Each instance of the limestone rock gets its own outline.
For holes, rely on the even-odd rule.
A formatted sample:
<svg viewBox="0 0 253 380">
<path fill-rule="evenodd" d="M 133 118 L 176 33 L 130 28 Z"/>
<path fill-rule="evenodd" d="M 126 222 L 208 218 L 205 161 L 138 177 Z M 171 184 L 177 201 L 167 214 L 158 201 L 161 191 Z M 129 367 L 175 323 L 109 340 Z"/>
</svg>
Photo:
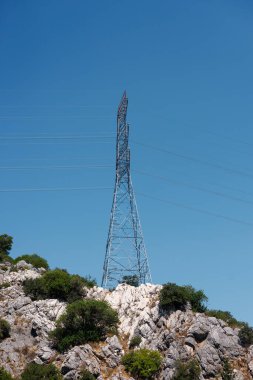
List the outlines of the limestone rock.
<svg viewBox="0 0 253 380">
<path fill-rule="evenodd" d="M 100 375 L 100 367 L 99 362 L 97 358 L 94 354 L 90 345 L 86 344 L 82 346 L 76 346 L 69 351 L 66 356 L 61 367 L 61 372 L 64 376 L 71 371 L 77 371 L 83 368 L 87 369 L 90 372 L 95 375 Z M 64 378 L 69 378 L 68 376 Z"/>
<path fill-rule="evenodd" d="M 66 309 L 66 304 L 54 299 L 49 300 L 33 301 L 23 293 L 22 282 L 28 278 L 37 278 L 43 273 L 43 269 L 36 269 L 22 262 L 15 266 L 8 263 L 0 264 L 0 284 L 7 284 L 1 288 L 0 309 L 0 316 L 6 319 L 11 325 L 11 336 L 0 343 L 0 366 L 4 366 L 9 372 L 18 377 L 27 363 L 31 360 L 41 364 L 52 362 L 61 370 L 65 380 L 78 380 L 81 370 L 85 368 L 102 380 L 124 380 L 129 379 L 120 363 L 123 353 L 127 351 L 131 338 L 138 334 L 141 338 L 140 348 L 146 348 L 160 351 L 163 357 L 161 372 L 156 376 L 156 380 L 171 380 L 175 372 L 175 364 L 177 360 L 186 361 L 194 357 L 199 362 L 201 369 L 200 380 L 219 378 L 222 367 L 222 363 L 225 357 L 234 365 L 234 380 L 249 380 L 253 378 L 253 346 L 246 349 L 241 346 L 238 337 L 238 329 L 231 329 L 225 322 L 201 313 L 195 313 L 189 308 L 185 311 L 173 311 L 167 315 L 159 310 L 159 292 L 162 286 L 148 284 L 135 287 L 121 283 L 113 292 L 99 287 L 88 289 L 85 297 L 98 300 L 106 300 L 119 314 L 119 324 L 118 335 L 107 338 L 105 342 L 98 342 L 94 345 L 87 344 L 74 347 L 63 354 L 58 353 L 52 349 L 48 334 L 55 326 L 56 321 Z"/>
<path fill-rule="evenodd" d="M 121 345 L 117 336 L 112 336 L 114 337 L 108 338 L 106 340 L 107 345 L 103 347 L 102 347 L 101 351 L 102 357 L 103 357 L 110 368 L 114 368 L 118 366 L 120 364 L 120 360 L 122 355 L 122 345 Z"/>
</svg>

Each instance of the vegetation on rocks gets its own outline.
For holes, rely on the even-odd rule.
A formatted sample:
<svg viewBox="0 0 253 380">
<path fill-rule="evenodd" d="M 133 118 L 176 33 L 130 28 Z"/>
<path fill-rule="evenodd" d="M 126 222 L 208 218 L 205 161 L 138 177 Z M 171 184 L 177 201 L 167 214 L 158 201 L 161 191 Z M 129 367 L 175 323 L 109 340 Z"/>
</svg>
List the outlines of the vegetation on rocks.
<svg viewBox="0 0 253 380">
<path fill-rule="evenodd" d="M 122 279 L 122 283 L 136 287 L 140 286 L 139 285 L 139 279 L 137 275 L 124 275 Z"/>
<path fill-rule="evenodd" d="M 241 327 L 243 324 L 243 322 L 241 322 L 235 319 L 230 312 L 226 311 L 216 310 L 207 310 L 205 313 L 207 316 L 214 317 L 218 319 L 222 320 L 227 323 L 230 327 L 234 328 L 237 327 Z"/>
<path fill-rule="evenodd" d="M 130 349 L 132 349 L 139 346 L 141 342 L 142 338 L 141 340 L 141 336 L 137 335 L 135 337 L 134 335 L 130 341 L 129 346 Z"/>
<path fill-rule="evenodd" d="M 243 323 L 243 327 L 240 330 L 238 335 L 241 343 L 243 347 L 248 347 L 253 344 L 253 328 L 248 325 L 247 323 Z"/>
<path fill-rule="evenodd" d="M 13 378 L 4 368 L 0 367 L 0 379 L 3 380 L 14 380 Z"/>
<path fill-rule="evenodd" d="M 10 335 L 10 324 L 4 319 L 0 318 L 0 342 L 6 338 L 8 338 Z"/>
<path fill-rule="evenodd" d="M 30 296 L 34 300 L 49 299 L 55 298 L 61 301 L 73 302 L 84 297 L 85 295 L 85 291 L 84 287 L 92 287 L 97 283 L 93 280 L 76 275 L 70 275 L 67 271 L 60 269 L 55 269 L 44 273 L 41 277 L 33 279 L 28 279 L 24 281 L 23 286 L 24 291 L 26 295 Z"/>
<path fill-rule="evenodd" d="M 223 363 L 223 369 L 221 375 L 221 379 L 224 380 L 232 380 L 234 379 L 233 372 L 231 365 L 230 365 L 228 360 L 226 358 Z"/>
<path fill-rule="evenodd" d="M 141 349 L 136 351 L 132 351 L 126 354 L 122 358 L 122 363 L 125 367 L 125 368 L 130 374 L 138 379 L 152 379 L 155 374 L 159 371 L 162 362 L 162 358 L 159 352 L 146 349 Z"/>
<path fill-rule="evenodd" d="M 35 363 L 29 363 L 25 369 L 21 376 L 21 380 L 62 380 L 62 376 L 56 367 L 52 364 L 48 364 L 48 365 L 44 364 L 40 365 Z"/>
<path fill-rule="evenodd" d="M 204 312 L 206 309 L 205 303 L 207 302 L 207 298 L 202 290 L 197 291 L 191 286 L 179 286 L 173 283 L 168 283 L 163 286 L 160 292 L 159 299 L 160 303 L 160 307 L 164 310 L 169 311 L 174 309 L 179 310 L 185 310 L 188 302 L 191 306 L 192 310 L 196 312 Z"/>
<path fill-rule="evenodd" d="M 9 261 L 11 262 L 12 260 L 9 256 L 10 251 L 12 247 L 13 242 L 13 238 L 10 236 L 6 234 L 2 234 L 4 235 L 0 235 L 0 262 Z"/>
<path fill-rule="evenodd" d="M 185 363 L 181 361 L 177 361 L 176 365 L 176 369 L 175 373 L 173 377 L 173 380 L 199 380 L 199 377 L 201 372 L 200 367 L 197 361 L 193 359 Z"/>
<path fill-rule="evenodd" d="M 30 254 L 32 255 L 27 254 L 25 255 L 19 256 L 13 260 L 15 264 L 22 260 L 23 260 L 32 265 L 33 267 L 38 268 L 43 268 L 47 270 L 49 269 L 49 266 L 47 260 L 43 258 L 36 254 Z"/>
<path fill-rule="evenodd" d="M 87 370 L 83 370 L 80 374 L 79 380 L 96 380 L 96 378 L 92 373 Z"/>
<path fill-rule="evenodd" d="M 99 341 L 105 339 L 108 333 L 116 331 L 118 320 L 117 312 L 111 308 L 107 302 L 94 300 L 79 300 L 67 306 L 66 312 L 60 317 L 56 324 L 56 328 L 52 331 L 51 336 L 55 348 L 61 352 L 63 352 L 72 346 L 79 345 L 92 341 Z"/>
</svg>

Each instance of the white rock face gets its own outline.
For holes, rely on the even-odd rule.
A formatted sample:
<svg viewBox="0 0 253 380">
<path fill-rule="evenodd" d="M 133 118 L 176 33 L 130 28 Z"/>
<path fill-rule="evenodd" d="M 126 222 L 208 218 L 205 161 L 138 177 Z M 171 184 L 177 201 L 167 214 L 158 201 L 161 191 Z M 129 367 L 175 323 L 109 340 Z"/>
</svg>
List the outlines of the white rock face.
<svg viewBox="0 0 253 380">
<path fill-rule="evenodd" d="M 145 285 L 140 285 L 138 288 L 124 284 L 119 284 L 113 292 L 110 292 L 101 288 L 96 288 L 92 289 L 88 292 L 87 297 L 103 300 L 107 301 L 118 313 L 120 321 L 119 331 L 123 334 L 128 335 L 132 337 L 136 328 L 141 325 L 146 324 L 148 325 L 154 318 L 158 318 L 158 295 L 159 291 L 162 287 L 159 285 L 153 285 L 149 284 Z"/>
<path fill-rule="evenodd" d="M 48 363 L 53 361 L 61 371 L 65 379 L 74 380 L 78 379 L 79 373 L 82 368 L 86 368 L 101 380 L 126 380 L 130 378 L 124 371 L 124 367 L 120 364 L 122 355 L 128 350 L 128 345 L 132 337 L 138 335 L 141 339 L 140 347 L 159 350 L 164 358 L 162 368 L 156 379 L 163 380 L 172 380 L 175 370 L 175 364 L 177 360 L 187 360 L 195 357 L 199 362 L 202 370 L 201 379 L 218 379 L 222 368 L 222 361 L 226 358 L 234 365 L 234 380 L 248 380 L 253 378 L 253 345 L 247 350 L 241 346 L 238 337 L 238 329 L 233 329 L 229 327 L 222 321 L 189 310 L 185 312 L 177 311 L 168 315 L 160 313 L 158 297 L 162 286 L 149 284 L 142 285 L 137 288 L 124 284 L 119 285 L 113 292 L 97 287 L 88 290 L 86 297 L 106 301 L 118 312 L 120 322 L 118 336 L 109 337 L 106 341 L 95 345 L 89 344 L 74 347 L 64 354 L 60 354 L 52 349 L 48 334 L 55 326 L 56 321 L 66 309 L 66 304 L 57 300 L 51 300 L 33 301 L 23 293 L 22 281 L 28 278 L 37 278 L 43 271 L 28 267 L 24 263 L 15 271 L 10 271 L 10 267 L 4 270 L 0 269 L 0 283 L 7 284 L 1 289 L 0 308 L 0 316 L 8 320 L 11 325 L 11 336 L 0 343 L 0 364 L 17 377 L 20 374 L 27 362 L 33 360 L 38 363 Z"/>
</svg>

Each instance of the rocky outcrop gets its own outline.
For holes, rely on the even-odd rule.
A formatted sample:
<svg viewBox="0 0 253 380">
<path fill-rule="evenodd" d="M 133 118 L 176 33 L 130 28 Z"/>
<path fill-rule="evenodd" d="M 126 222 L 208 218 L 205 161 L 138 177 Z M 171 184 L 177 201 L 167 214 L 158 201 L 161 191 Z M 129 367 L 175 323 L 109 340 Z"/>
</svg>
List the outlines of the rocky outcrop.
<svg viewBox="0 0 253 380">
<path fill-rule="evenodd" d="M 10 266 L 0 266 L 0 283 L 5 284 L 1 289 L 0 308 L 0 316 L 8 320 L 11 325 L 11 336 L 0 343 L 0 364 L 15 376 L 20 374 L 27 362 L 47 363 L 52 362 L 59 368 L 65 379 L 78 379 L 80 371 L 85 368 L 102 380 L 125 380 L 130 378 L 125 372 L 121 362 L 121 357 L 128 349 L 129 343 L 132 337 L 138 335 L 141 339 L 140 347 L 159 350 L 164 358 L 161 372 L 156 378 L 160 380 L 164 379 L 168 380 L 172 379 L 175 371 L 175 364 L 177 360 L 187 360 L 194 357 L 198 360 L 201 367 L 201 379 L 218 379 L 224 357 L 233 364 L 235 380 L 248 380 L 253 378 L 253 345 L 247 350 L 240 345 L 238 337 L 238 329 L 233 329 L 227 326 L 223 321 L 198 313 L 194 313 L 190 310 L 173 312 L 168 315 L 160 313 L 158 302 L 158 295 L 161 285 L 142 285 L 137 288 L 123 284 L 119 285 L 115 290 L 111 291 L 96 287 L 88 291 L 86 297 L 101 300 L 106 300 L 118 313 L 120 322 L 118 336 L 109 337 L 106 341 L 99 344 L 87 344 L 75 347 L 63 354 L 57 353 L 51 346 L 48 334 L 55 326 L 55 322 L 64 311 L 66 307 L 65 303 L 54 300 L 33 301 L 23 293 L 22 281 L 27 278 L 36 278 L 44 271 L 35 269 L 23 262 L 12 270 Z"/>
</svg>

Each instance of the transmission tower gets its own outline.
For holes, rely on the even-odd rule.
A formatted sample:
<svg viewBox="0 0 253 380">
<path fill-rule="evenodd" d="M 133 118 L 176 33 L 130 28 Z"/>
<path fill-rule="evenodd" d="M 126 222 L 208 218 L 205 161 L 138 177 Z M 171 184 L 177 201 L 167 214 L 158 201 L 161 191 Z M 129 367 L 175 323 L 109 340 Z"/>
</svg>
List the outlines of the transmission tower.
<svg viewBox="0 0 253 380">
<path fill-rule="evenodd" d="M 102 287 L 108 288 L 112 288 L 127 279 L 132 279 L 138 284 L 151 282 L 151 276 L 140 222 L 130 174 L 130 150 L 128 145 L 129 133 L 129 125 L 126 120 L 128 101 L 125 91 L 119 105 L 117 115 L 117 131 L 116 154 L 116 176 L 112 207 L 111 212 L 109 230 L 106 248 L 106 252 L 103 269 Z"/>
</svg>

